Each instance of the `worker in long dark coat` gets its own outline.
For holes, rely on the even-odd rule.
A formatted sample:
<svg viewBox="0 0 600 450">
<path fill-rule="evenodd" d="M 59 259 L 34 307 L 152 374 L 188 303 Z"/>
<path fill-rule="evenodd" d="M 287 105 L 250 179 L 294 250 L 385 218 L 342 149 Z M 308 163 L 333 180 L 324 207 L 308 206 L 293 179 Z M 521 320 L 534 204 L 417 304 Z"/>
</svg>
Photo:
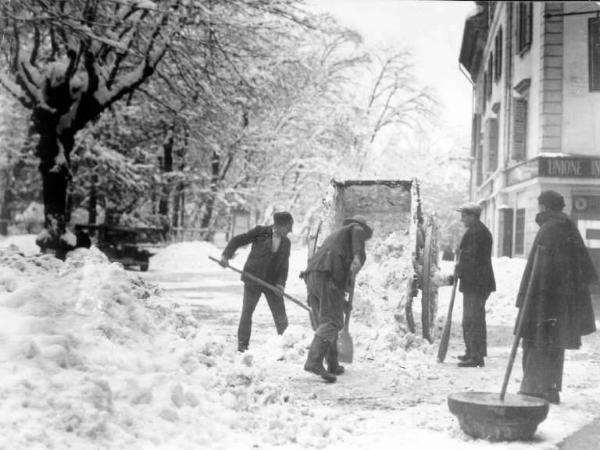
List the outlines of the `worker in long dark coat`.
<svg viewBox="0 0 600 450">
<path fill-rule="evenodd" d="M 495 291 L 496 287 L 491 258 L 493 240 L 490 231 L 480 220 L 481 209 L 479 205 L 470 202 L 457 210 L 461 213 L 461 220 L 467 229 L 459 246 L 460 256 L 455 270 L 460 280 L 459 290 L 463 293 L 463 334 L 466 350 L 464 355 L 457 357 L 461 360 L 458 364 L 459 367 L 484 367 L 484 359 L 487 355 L 487 334 L 485 314 L 485 304 L 491 292 Z"/>
<path fill-rule="evenodd" d="M 533 280 L 531 302 L 528 312 L 524 319 L 522 334 L 524 376 L 521 383 L 520 393 L 544 398 L 553 403 L 559 403 L 559 394 L 561 390 L 565 349 L 578 349 L 581 345 L 581 336 L 589 334 L 596 330 L 589 285 L 598 279 L 597 275 L 582 238 L 575 224 L 562 211 L 565 205 L 562 195 L 554 191 L 545 191 L 538 197 L 539 211 L 535 219 L 540 227 L 533 243 L 529 257 L 521 282 L 517 303 L 517 307 L 522 307 L 532 273 L 535 250 L 540 247 L 538 259 L 538 276 Z"/>
<path fill-rule="evenodd" d="M 244 267 L 244 271 L 276 287 L 283 291 L 287 280 L 291 244 L 287 236 L 291 231 L 293 224 L 293 216 L 287 212 L 276 212 L 273 217 L 275 223 L 271 226 L 258 226 L 245 233 L 232 237 L 222 254 L 221 263 L 225 267 L 238 248 L 252 243 L 251 249 Z M 261 294 L 265 295 L 275 323 L 277 334 L 283 334 L 288 325 L 288 321 L 283 297 L 272 291 L 256 283 L 242 275 L 241 279 L 244 283 L 244 291 L 242 311 L 238 329 L 238 351 L 243 352 L 248 349 L 251 334 L 252 322 L 252 316 Z"/>
<path fill-rule="evenodd" d="M 363 216 L 356 216 L 344 220 L 341 227 L 326 238 L 321 246 L 308 262 L 307 268 L 302 274 L 307 286 L 309 304 L 312 308 L 316 331 L 307 358 L 304 369 L 320 376 L 328 382 L 336 382 L 336 377 L 345 371 L 338 361 L 337 342 L 338 333 L 344 326 L 344 312 L 347 306 L 344 294 L 352 288 L 356 275 L 366 261 L 365 242 L 372 237 L 372 230 Z M 325 357 L 328 366 L 327 371 L 322 363 Z"/>
</svg>

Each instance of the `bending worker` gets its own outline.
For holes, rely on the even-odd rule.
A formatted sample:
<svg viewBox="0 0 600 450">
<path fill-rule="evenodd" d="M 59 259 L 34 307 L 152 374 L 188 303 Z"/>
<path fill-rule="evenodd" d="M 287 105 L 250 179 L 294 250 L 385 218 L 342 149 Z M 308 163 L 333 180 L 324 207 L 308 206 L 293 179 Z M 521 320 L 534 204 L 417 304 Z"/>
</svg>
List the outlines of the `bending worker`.
<svg viewBox="0 0 600 450">
<path fill-rule="evenodd" d="M 287 236 L 291 232 L 293 224 L 293 216 L 288 212 L 278 212 L 273 215 L 274 225 L 270 226 L 257 226 L 246 233 L 235 236 L 231 239 L 222 254 L 221 265 L 225 267 L 238 248 L 252 243 L 251 249 L 244 267 L 244 271 L 270 284 L 274 285 L 283 291 L 288 275 L 289 260 L 291 243 Z M 242 274 L 241 278 L 244 283 L 244 291 L 242 311 L 238 329 L 238 351 L 243 352 L 248 349 L 251 334 L 252 316 L 261 294 L 265 295 L 275 323 L 278 334 L 282 335 L 288 325 L 288 321 L 283 297 L 272 291 L 250 280 Z"/>
<path fill-rule="evenodd" d="M 310 348 L 304 368 L 305 370 L 319 375 L 328 382 L 336 382 L 336 376 L 344 372 L 344 368 L 338 364 L 337 345 L 338 332 L 344 327 L 344 314 L 347 304 L 344 298 L 345 292 L 350 292 L 356 275 L 366 260 L 365 243 L 372 235 L 372 229 L 368 226 L 365 218 L 360 215 L 344 220 L 341 228 L 330 234 L 309 261 L 303 276 L 307 286 L 308 296 L 308 302 L 313 311 L 313 315 L 316 320 L 316 332 Z M 325 371 L 323 362 L 325 357 L 328 367 Z"/>
</svg>

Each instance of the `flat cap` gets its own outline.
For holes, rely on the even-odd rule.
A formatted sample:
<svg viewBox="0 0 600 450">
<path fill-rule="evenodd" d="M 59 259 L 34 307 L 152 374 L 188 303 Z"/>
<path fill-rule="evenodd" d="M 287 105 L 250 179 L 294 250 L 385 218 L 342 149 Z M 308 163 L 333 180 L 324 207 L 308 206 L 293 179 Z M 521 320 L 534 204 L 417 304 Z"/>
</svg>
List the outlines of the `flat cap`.
<svg viewBox="0 0 600 450">
<path fill-rule="evenodd" d="M 474 215 L 477 217 L 479 217 L 481 213 L 481 207 L 476 203 L 466 203 L 457 209 L 457 211 L 462 213 Z"/>
<path fill-rule="evenodd" d="M 288 212 L 287 211 L 283 211 L 281 212 L 276 212 L 273 214 L 273 218 L 274 224 L 279 225 L 293 224 L 293 219 L 292 215 Z"/>
<path fill-rule="evenodd" d="M 363 227 L 367 235 L 367 239 L 371 238 L 373 234 L 373 230 L 371 226 L 367 222 L 367 218 L 361 215 L 354 215 L 356 216 L 345 218 L 342 223 L 342 226 L 345 226 L 354 223 L 358 224 Z"/>
</svg>

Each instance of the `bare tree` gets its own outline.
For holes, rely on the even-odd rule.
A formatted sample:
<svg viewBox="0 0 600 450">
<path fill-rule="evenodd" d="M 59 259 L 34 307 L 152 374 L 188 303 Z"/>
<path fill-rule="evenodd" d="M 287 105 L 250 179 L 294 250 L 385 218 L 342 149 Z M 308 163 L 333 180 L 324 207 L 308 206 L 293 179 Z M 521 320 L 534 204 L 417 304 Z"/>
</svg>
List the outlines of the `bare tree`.
<svg viewBox="0 0 600 450">
<path fill-rule="evenodd" d="M 195 98 L 210 90 L 211 72 L 204 53 L 192 50 L 209 48 L 217 54 L 220 67 L 228 65 L 232 74 L 228 79 L 246 82 L 244 74 L 238 70 L 233 60 L 246 58 L 245 47 L 257 31 L 270 26 L 269 14 L 285 20 L 303 22 L 295 12 L 295 0 L 275 0 L 271 2 L 242 0 L 184 1 L 180 0 L 5 0 L 0 7 L 0 22 L 3 32 L 0 48 L 6 63 L 0 74 L 0 83 L 32 113 L 32 123 L 40 138 L 37 148 L 43 184 L 46 226 L 59 223 L 58 234 L 62 234 L 69 214 L 67 195 L 70 173 L 70 158 L 74 145 L 76 133 L 116 102 L 140 89 L 149 78 L 160 74 L 159 65 L 168 58 L 168 65 L 163 65 L 162 79 L 168 84 L 175 73 L 180 83 L 185 83 Z M 45 245 L 49 247 L 57 244 L 53 243 L 48 240 Z"/>
</svg>

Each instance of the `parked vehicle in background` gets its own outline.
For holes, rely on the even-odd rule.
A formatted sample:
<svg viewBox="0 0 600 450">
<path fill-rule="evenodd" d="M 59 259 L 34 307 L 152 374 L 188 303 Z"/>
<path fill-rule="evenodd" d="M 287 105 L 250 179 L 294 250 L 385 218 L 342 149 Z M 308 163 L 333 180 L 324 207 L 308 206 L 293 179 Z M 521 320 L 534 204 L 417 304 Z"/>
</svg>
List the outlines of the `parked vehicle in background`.
<svg viewBox="0 0 600 450">
<path fill-rule="evenodd" d="M 90 237 L 96 246 L 112 261 L 121 263 L 126 268 L 130 268 L 137 265 L 141 271 L 147 271 L 149 267 L 149 259 L 156 253 L 154 250 L 164 245 L 165 241 L 164 231 L 162 228 L 148 227 L 133 227 L 102 225 L 75 225 L 76 233 L 86 232 Z"/>
</svg>

